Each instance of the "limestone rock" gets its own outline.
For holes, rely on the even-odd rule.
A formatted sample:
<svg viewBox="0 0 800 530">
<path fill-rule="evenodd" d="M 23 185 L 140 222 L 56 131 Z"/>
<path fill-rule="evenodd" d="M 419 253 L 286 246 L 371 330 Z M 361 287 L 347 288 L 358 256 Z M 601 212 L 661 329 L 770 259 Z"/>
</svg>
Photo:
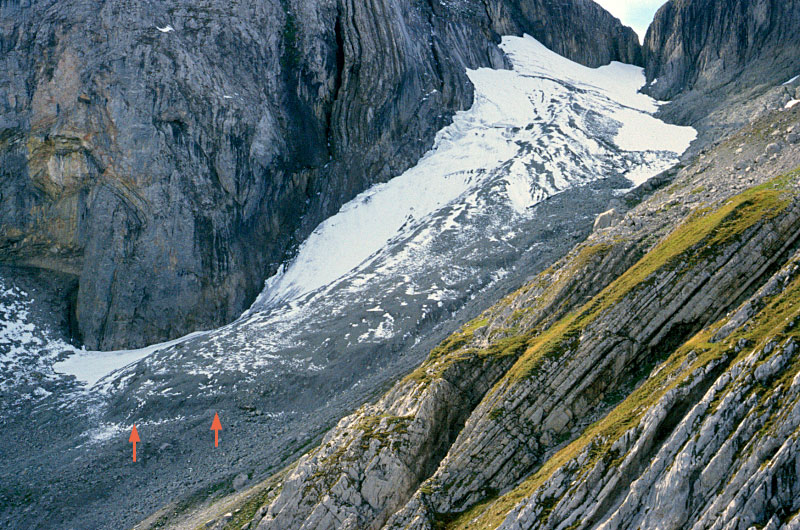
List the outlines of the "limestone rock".
<svg viewBox="0 0 800 530">
<path fill-rule="evenodd" d="M 623 216 L 614 209 L 611 209 L 599 215 L 595 221 L 593 229 L 595 230 L 601 230 L 615 226 L 623 220 Z"/>
<path fill-rule="evenodd" d="M 781 417 L 794 417 L 798 341 L 768 333 L 754 337 L 758 322 L 776 315 L 791 330 L 800 315 L 771 310 L 791 301 L 800 288 L 800 256 L 794 248 L 800 236 L 800 180 L 783 178 L 780 203 L 764 205 L 770 213 L 746 213 L 762 199 L 748 199 L 752 187 L 768 182 L 778 167 L 797 167 L 800 154 L 787 148 L 760 164 L 747 184 L 729 170 L 732 144 L 751 135 L 747 128 L 739 136 L 707 152 L 703 159 L 678 171 L 674 181 L 625 215 L 632 220 L 599 230 L 527 286 L 506 298 L 435 349 L 427 361 L 377 402 L 342 420 L 308 456 L 304 457 L 260 523 L 260 529 L 328 529 L 343 524 L 357 529 L 431 530 L 469 510 L 473 517 L 498 517 L 492 499 L 506 510 L 493 524 L 508 530 L 542 528 L 647 528 L 724 527 L 736 520 L 765 526 L 776 513 L 795 513 L 796 481 L 779 479 L 776 500 L 768 506 L 764 489 L 792 467 L 794 419 L 773 436 L 753 437 Z M 764 152 L 769 139 L 748 142 L 748 152 Z M 696 240 L 691 239 L 707 222 L 722 223 Z M 764 403 L 758 388 L 772 388 L 769 400 Z M 749 442 L 755 451 L 741 457 L 741 448 Z M 607 430 L 619 421 L 628 427 L 620 431 Z M 625 399 L 642 400 L 640 406 L 630 407 Z M 744 224 L 726 223 L 733 219 L 748 219 Z"/>
<path fill-rule="evenodd" d="M 797 74 L 799 62 L 797 51 L 800 46 L 800 36 L 796 30 L 800 22 L 800 10 L 796 2 L 774 2 L 767 0 L 670 0 L 658 10 L 644 40 L 645 58 L 648 81 L 659 80 L 649 89 L 661 99 L 670 99 L 689 88 L 706 89 L 720 86 L 736 78 L 749 66 L 755 66 L 763 77 L 758 82 L 765 82 L 764 75 L 784 80 Z M 768 64 L 772 66 L 771 70 L 761 69 Z"/>
<path fill-rule="evenodd" d="M 232 483 L 234 490 L 238 491 L 244 489 L 247 484 L 249 480 L 247 475 L 243 473 L 239 473 L 234 479 Z"/>
<path fill-rule="evenodd" d="M 782 146 L 778 143 L 772 142 L 774 143 L 771 143 L 766 146 L 765 153 L 770 156 L 779 153 L 782 148 Z"/>
</svg>

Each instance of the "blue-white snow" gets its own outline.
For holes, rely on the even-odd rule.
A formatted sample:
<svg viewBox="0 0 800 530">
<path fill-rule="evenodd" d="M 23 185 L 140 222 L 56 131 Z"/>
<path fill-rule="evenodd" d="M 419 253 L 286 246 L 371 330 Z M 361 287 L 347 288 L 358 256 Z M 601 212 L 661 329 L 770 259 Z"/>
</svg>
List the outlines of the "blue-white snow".
<svg viewBox="0 0 800 530">
<path fill-rule="evenodd" d="M 156 351 L 180 344 L 192 338 L 203 336 L 208 332 L 196 332 L 183 337 L 170 341 L 138 349 L 106 352 L 100 351 L 75 350 L 75 354 L 55 364 L 54 369 L 60 373 L 75 375 L 79 380 L 91 386 L 107 375 L 119 369 L 142 359 Z"/>
<path fill-rule="evenodd" d="M 584 67 L 553 53 L 531 37 L 505 37 L 501 45 L 513 64 L 513 70 L 481 69 L 467 72 L 475 87 L 474 104 L 438 134 L 433 148 L 412 168 L 388 182 L 369 189 L 341 208 L 340 212 L 320 225 L 301 247 L 295 259 L 272 278 L 250 310 L 237 321 L 225 327 L 145 349 L 122 352 L 80 352 L 52 367 L 109 393 L 127 386 L 135 361 L 157 374 L 180 373 L 204 378 L 201 391 L 213 392 L 220 373 L 235 372 L 243 382 L 283 371 L 313 373 L 322 370 L 331 353 L 362 344 L 383 343 L 420 326 L 427 316 L 450 301 L 462 300 L 503 277 L 508 271 L 499 266 L 486 271 L 486 256 L 516 256 L 533 250 L 523 236 L 531 219 L 531 207 L 560 192 L 610 175 L 624 175 L 635 186 L 674 164 L 696 136 L 694 129 L 665 124 L 653 116 L 659 103 L 638 91 L 646 82 L 641 68 L 617 63 L 595 69 Z M 141 392 L 179 392 L 166 383 L 142 387 Z M 349 331 L 322 338 L 315 331 L 345 328 Z M 191 357 L 174 344 L 191 344 Z"/>
</svg>

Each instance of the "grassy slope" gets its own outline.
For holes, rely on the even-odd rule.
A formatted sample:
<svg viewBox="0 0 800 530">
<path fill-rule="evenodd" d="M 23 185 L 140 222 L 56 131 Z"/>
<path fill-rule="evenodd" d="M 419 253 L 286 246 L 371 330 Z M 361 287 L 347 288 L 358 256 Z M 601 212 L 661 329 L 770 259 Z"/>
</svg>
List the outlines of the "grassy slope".
<svg viewBox="0 0 800 530">
<path fill-rule="evenodd" d="M 721 343 L 712 344 L 708 341 L 724 320 L 700 332 L 668 357 L 654 374 L 602 419 L 586 429 L 580 437 L 554 455 L 537 471 L 516 488 L 496 499 L 488 499 L 456 517 L 445 517 L 446 523 L 441 525 L 449 530 L 494 530 L 514 506 L 541 486 L 557 470 L 589 448 L 592 457 L 582 465 L 583 472 L 588 472 L 598 459 L 610 457 L 607 451 L 624 433 L 638 424 L 645 412 L 671 389 L 686 382 L 694 371 L 726 356 L 733 362 L 740 360 L 731 354 L 732 346 L 742 338 L 755 345 L 769 338 L 773 340 L 800 335 L 793 318 L 800 314 L 800 279 L 796 279 L 789 288 L 762 310 L 748 329 L 739 331 Z M 704 209 L 696 212 L 635 265 L 582 308 L 561 320 L 534 341 L 507 376 L 518 380 L 534 373 L 539 362 L 546 357 L 556 355 L 563 349 L 562 344 L 574 338 L 582 328 L 632 290 L 648 286 L 648 281 L 656 271 L 665 269 L 685 269 L 688 263 L 707 258 L 720 246 L 732 241 L 761 220 L 774 217 L 790 204 L 794 192 L 789 191 L 800 175 L 800 169 L 749 190 L 734 197 L 715 210 Z M 780 379 L 790 381 L 800 368 L 796 365 Z M 691 364 L 686 362 L 690 354 L 697 356 Z M 787 322 L 793 326 L 787 330 Z"/>
<path fill-rule="evenodd" d="M 558 356 L 579 336 L 581 329 L 603 314 L 635 289 L 647 288 L 655 273 L 665 270 L 683 271 L 698 260 L 713 257 L 716 248 L 731 242 L 764 219 L 775 217 L 790 204 L 794 192 L 790 190 L 800 177 L 800 169 L 737 195 L 716 208 L 698 210 L 633 266 L 579 309 L 568 314 L 548 327 L 540 325 L 520 333 L 514 326 L 503 328 L 501 337 L 490 340 L 487 347 L 475 347 L 475 332 L 490 323 L 489 315 L 499 307 L 509 305 L 533 289 L 541 292 L 534 301 L 537 307 L 551 303 L 551 297 L 561 289 L 569 274 L 559 274 L 561 280 L 553 281 L 553 271 L 548 269 L 526 286 L 508 296 L 480 317 L 467 324 L 432 350 L 427 360 L 405 379 L 423 383 L 442 376 L 449 366 L 472 357 L 519 357 L 512 368 L 496 386 L 522 381 L 535 374 L 542 361 Z M 515 505 L 544 483 L 554 472 L 591 445 L 593 458 L 583 465 L 587 471 L 624 432 L 636 425 L 646 410 L 670 389 L 680 384 L 696 369 L 718 359 L 728 351 L 720 344 L 711 344 L 707 340 L 722 323 L 718 323 L 694 337 L 671 355 L 650 378 L 601 420 L 587 428 L 580 437 L 554 455 L 538 470 L 516 488 L 498 498 L 488 499 L 463 513 L 444 517 L 441 526 L 451 530 L 494 530 Z M 239 528 L 276 495 L 276 487 L 285 475 L 283 471 L 234 499 L 228 497 L 214 504 L 205 514 L 218 516 L 226 511 L 239 510 L 224 528 Z M 610 244 L 582 246 L 565 266 L 567 271 L 579 271 L 592 260 L 600 258 L 610 250 Z M 775 314 L 800 313 L 800 279 L 792 285 L 792 299 L 782 298 L 773 302 Z M 781 317 L 775 316 L 750 332 L 751 338 L 764 337 Z M 514 311 L 509 321 L 522 317 L 526 309 Z M 687 367 L 686 359 L 690 352 L 698 355 Z"/>
</svg>

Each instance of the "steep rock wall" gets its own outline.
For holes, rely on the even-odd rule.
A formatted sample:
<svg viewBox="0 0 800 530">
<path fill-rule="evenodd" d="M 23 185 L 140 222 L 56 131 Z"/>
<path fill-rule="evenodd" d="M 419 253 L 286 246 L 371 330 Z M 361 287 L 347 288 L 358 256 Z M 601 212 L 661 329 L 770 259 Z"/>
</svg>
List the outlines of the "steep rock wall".
<svg viewBox="0 0 800 530">
<path fill-rule="evenodd" d="M 656 96 L 663 99 L 672 98 L 680 92 L 692 88 L 707 90 L 720 87 L 740 76 L 745 69 L 752 68 L 761 75 L 742 80 L 757 83 L 786 79 L 800 72 L 800 62 L 797 52 L 800 47 L 800 2 L 793 0 L 786 1 L 770 0 L 745 1 L 741 0 L 671 0 L 659 9 L 645 37 L 644 50 L 648 82 L 659 79 L 649 90 Z"/>
<path fill-rule="evenodd" d="M 145 345 L 232 320 L 255 298 L 265 280 L 319 222 L 364 188 L 400 173 L 421 156 L 455 111 L 471 105 L 472 91 L 464 69 L 482 66 L 503 67 L 506 62 L 495 45 L 498 32 L 530 31 L 574 59 L 593 65 L 612 60 L 636 62 L 640 55 L 633 33 L 591 2 L 511 2 L 466 0 L 446 3 L 399 0 L 291 0 L 158 3 L 144 0 L 84 1 L 3 1 L 0 5 L 0 261 L 69 273 L 79 279 L 74 308 L 78 330 L 86 347 L 107 349 Z M 526 17 L 510 22 L 521 9 Z"/>
</svg>

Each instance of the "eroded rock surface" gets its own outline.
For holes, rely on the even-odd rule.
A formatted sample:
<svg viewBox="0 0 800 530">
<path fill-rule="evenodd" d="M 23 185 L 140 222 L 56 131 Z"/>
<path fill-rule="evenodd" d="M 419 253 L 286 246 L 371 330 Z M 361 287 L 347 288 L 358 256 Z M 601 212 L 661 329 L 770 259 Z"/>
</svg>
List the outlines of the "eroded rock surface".
<svg viewBox="0 0 800 530">
<path fill-rule="evenodd" d="M 342 420 L 326 437 L 321 446 L 302 459 L 276 499 L 250 523 L 250 528 L 345 528 L 434 529 L 444 520 L 458 528 L 558 528 L 578 523 L 579 527 L 681 528 L 720 513 L 719 505 L 752 506 L 744 515 L 721 517 L 727 525 L 733 516 L 759 525 L 792 506 L 795 482 L 780 485 L 781 507 L 741 496 L 733 486 L 717 499 L 709 493 L 693 497 L 682 511 L 674 508 L 689 488 L 682 477 L 692 477 L 698 463 L 690 458 L 680 473 L 656 465 L 661 451 L 666 463 L 677 454 L 668 436 L 696 439 L 692 409 L 703 410 L 707 391 L 741 377 L 743 365 L 755 370 L 777 347 L 753 348 L 762 341 L 782 341 L 780 358 L 757 372 L 766 385 L 793 371 L 794 342 L 775 337 L 753 322 L 797 320 L 793 304 L 776 316 L 775 304 L 789 303 L 798 267 L 795 252 L 800 236 L 800 203 L 798 199 L 800 152 L 793 148 L 761 163 L 757 172 L 727 166 L 749 155 L 739 146 L 746 140 L 753 151 L 765 150 L 771 139 L 754 140 L 752 133 L 766 127 L 786 132 L 793 128 L 795 116 L 782 114 L 758 122 L 717 146 L 680 171 L 675 181 L 623 216 L 618 225 L 594 232 L 588 240 L 526 287 L 502 301 L 432 351 L 429 360 L 377 402 Z M 772 480 L 771 470 L 752 476 L 752 461 L 764 462 L 767 449 L 748 460 L 735 460 L 744 467 L 728 478 L 748 482 L 748 491 L 757 492 Z M 768 447 L 782 448 L 775 470 L 793 466 L 790 425 Z M 762 429 L 770 414 L 788 414 L 792 399 L 777 398 L 749 431 Z M 639 482 L 624 501 L 619 496 L 652 465 L 651 490 L 637 494 Z M 730 398 L 742 417 L 753 414 L 755 404 Z M 713 492 L 729 479 L 714 475 L 705 491 Z M 718 449 L 708 448 L 706 462 L 716 457 Z M 709 506 L 699 516 L 692 506 Z M 727 474 L 727 463 L 714 468 Z M 696 347 L 705 341 L 720 346 Z"/>
<path fill-rule="evenodd" d="M 719 87 L 740 77 L 744 70 L 758 71 L 770 78 L 741 80 L 763 83 L 777 79 L 784 81 L 800 72 L 796 71 L 799 65 L 796 53 L 800 40 L 797 29 L 800 24 L 800 6 L 796 0 L 781 2 L 766 0 L 747 1 L 735 0 L 671 0 L 660 8 L 647 32 L 644 47 L 648 81 L 659 80 L 650 87 L 650 92 L 662 99 L 669 99 L 690 88 L 705 90 Z"/>
</svg>

